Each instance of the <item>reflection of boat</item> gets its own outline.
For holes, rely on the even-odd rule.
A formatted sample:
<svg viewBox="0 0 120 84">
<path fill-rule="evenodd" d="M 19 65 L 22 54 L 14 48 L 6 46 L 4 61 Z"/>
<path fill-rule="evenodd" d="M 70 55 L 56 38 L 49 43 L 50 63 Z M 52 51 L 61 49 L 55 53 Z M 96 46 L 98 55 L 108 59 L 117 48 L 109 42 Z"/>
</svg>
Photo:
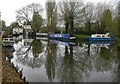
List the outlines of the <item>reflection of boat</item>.
<svg viewBox="0 0 120 84">
<path fill-rule="evenodd" d="M 3 46 L 13 46 L 13 45 L 15 41 L 14 42 L 13 38 L 3 38 L 2 42 Z"/>
<path fill-rule="evenodd" d="M 55 40 L 50 40 L 50 44 L 58 44 L 66 46 L 72 45 L 76 45 L 75 44 L 74 42 L 65 41 Z"/>
<path fill-rule="evenodd" d="M 20 41 L 19 42 L 14 44 L 13 46 L 15 50 L 15 51 L 19 51 L 24 45 L 24 40 Z"/>
<path fill-rule="evenodd" d="M 104 47 L 108 49 L 110 46 L 110 44 L 91 44 L 92 47 L 102 47 L 100 48 Z"/>
<path fill-rule="evenodd" d="M 104 47 L 108 48 L 116 43 L 113 41 L 98 41 L 96 42 L 88 42 L 88 44 L 89 44 L 93 47 Z"/>
<path fill-rule="evenodd" d="M 111 37 L 110 33 L 105 33 L 107 34 L 92 34 L 90 38 L 87 39 L 90 41 L 111 41 L 115 40 Z"/>
<path fill-rule="evenodd" d="M 70 39 L 71 40 L 76 38 L 74 36 L 70 36 L 70 34 L 51 34 L 53 33 L 49 34 L 49 38 L 58 39 Z"/>
<path fill-rule="evenodd" d="M 9 42 L 13 43 L 14 43 L 14 42 L 13 38 L 3 38 L 3 42 L 6 43 L 11 43 Z"/>
<path fill-rule="evenodd" d="M 48 35 L 48 33 L 36 33 L 36 36 L 43 37 L 47 37 Z"/>
</svg>

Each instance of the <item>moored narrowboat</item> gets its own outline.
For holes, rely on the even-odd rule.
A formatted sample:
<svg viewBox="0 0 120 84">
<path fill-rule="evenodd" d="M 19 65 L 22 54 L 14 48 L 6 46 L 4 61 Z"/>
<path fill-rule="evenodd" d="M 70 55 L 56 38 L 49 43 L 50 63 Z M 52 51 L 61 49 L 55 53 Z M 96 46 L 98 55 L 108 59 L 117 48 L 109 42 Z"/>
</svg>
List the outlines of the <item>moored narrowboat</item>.
<svg viewBox="0 0 120 84">
<path fill-rule="evenodd" d="M 87 39 L 90 41 L 114 41 L 115 40 L 111 35 L 110 33 L 105 33 L 107 34 L 92 34 L 90 38 Z"/>
<path fill-rule="evenodd" d="M 70 34 L 52 34 L 51 32 L 48 36 L 48 38 L 52 39 L 56 39 L 63 40 L 61 39 L 65 40 L 64 39 L 70 40 L 74 40 L 75 38 L 75 36 L 71 36 Z"/>
</svg>

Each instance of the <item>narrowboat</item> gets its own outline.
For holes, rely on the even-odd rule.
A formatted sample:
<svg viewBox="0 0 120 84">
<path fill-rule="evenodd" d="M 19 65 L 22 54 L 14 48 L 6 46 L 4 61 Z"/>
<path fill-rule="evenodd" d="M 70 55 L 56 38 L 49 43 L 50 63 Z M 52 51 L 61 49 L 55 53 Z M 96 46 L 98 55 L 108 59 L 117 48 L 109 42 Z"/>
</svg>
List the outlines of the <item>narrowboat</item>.
<svg viewBox="0 0 120 84">
<path fill-rule="evenodd" d="M 13 38 L 3 38 L 2 43 L 2 45 L 7 47 L 8 46 L 13 46 L 13 45 L 15 41 L 14 42 Z"/>
<path fill-rule="evenodd" d="M 90 41 L 114 41 L 115 40 L 111 35 L 110 33 L 105 33 L 107 34 L 92 34 L 90 38 L 87 39 Z"/>
<path fill-rule="evenodd" d="M 52 39 L 65 40 L 74 40 L 75 38 L 76 37 L 69 34 L 54 34 L 50 33 L 48 36 L 48 38 Z"/>
<path fill-rule="evenodd" d="M 55 40 L 49 40 L 49 44 L 58 44 L 66 46 L 73 45 L 77 45 L 73 42 L 67 41 Z"/>
</svg>

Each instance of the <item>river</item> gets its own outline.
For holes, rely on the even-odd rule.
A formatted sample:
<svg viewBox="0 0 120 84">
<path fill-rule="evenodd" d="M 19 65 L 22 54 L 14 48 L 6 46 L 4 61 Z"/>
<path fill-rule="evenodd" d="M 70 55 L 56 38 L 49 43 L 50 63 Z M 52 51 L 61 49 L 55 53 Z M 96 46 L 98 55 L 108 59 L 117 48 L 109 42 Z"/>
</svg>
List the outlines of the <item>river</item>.
<svg viewBox="0 0 120 84">
<path fill-rule="evenodd" d="M 116 44 L 117 43 L 101 43 L 94 43 L 92 44 L 88 42 L 83 42 L 79 41 L 71 42 L 62 41 L 54 40 L 49 40 L 41 38 L 32 39 L 30 38 L 25 38 L 18 41 L 16 41 L 13 45 L 13 47 L 9 48 L 8 47 L 4 48 L 4 52 L 6 49 L 6 53 L 8 50 L 11 54 L 10 56 L 8 55 L 6 56 L 6 60 L 10 60 L 10 61 L 18 71 L 22 73 L 22 78 L 25 78 L 27 82 L 115 82 L 119 81 L 119 71 L 118 66 L 120 66 L 118 55 L 120 55 L 120 52 L 118 52 L 120 49 L 117 49 Z"/>
</svg>

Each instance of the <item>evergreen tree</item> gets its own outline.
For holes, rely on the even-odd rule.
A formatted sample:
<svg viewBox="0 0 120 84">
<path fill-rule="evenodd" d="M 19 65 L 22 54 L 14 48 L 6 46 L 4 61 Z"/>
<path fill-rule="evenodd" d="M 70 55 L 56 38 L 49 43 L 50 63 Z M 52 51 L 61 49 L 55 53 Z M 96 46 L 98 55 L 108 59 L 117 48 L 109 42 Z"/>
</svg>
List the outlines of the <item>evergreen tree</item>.
<svg viewBox="0 0 120 84">
<path fill-rule="evenodd" d="M 56 32 L 57 28 L 56 25 L 57 27 L 57 8 L 55 0 L 54 0 L 50 2 L 49 1 L 49 0 L 48 1 L 47 3 L 46 1 L 46 5 L 47 19 L 47 23 L 49 32 Z"/>
<path fill-rule="evenodd" d="M 34 32 L 39 32 L 42 25 L 42 19 L 41 14 L 40 16 L 38 12 L 34 12 L 32 20 L 32 28 Z"/>
<path fill-rule="evenodd" d="M 112 26 L 112 14 L 110 10 L 108 9 L 106 10 L 102 13 L 101 26 L 101 28 L 105 28 L 102 30 L 106 31 L 110 31 Z"/>
</svg>

